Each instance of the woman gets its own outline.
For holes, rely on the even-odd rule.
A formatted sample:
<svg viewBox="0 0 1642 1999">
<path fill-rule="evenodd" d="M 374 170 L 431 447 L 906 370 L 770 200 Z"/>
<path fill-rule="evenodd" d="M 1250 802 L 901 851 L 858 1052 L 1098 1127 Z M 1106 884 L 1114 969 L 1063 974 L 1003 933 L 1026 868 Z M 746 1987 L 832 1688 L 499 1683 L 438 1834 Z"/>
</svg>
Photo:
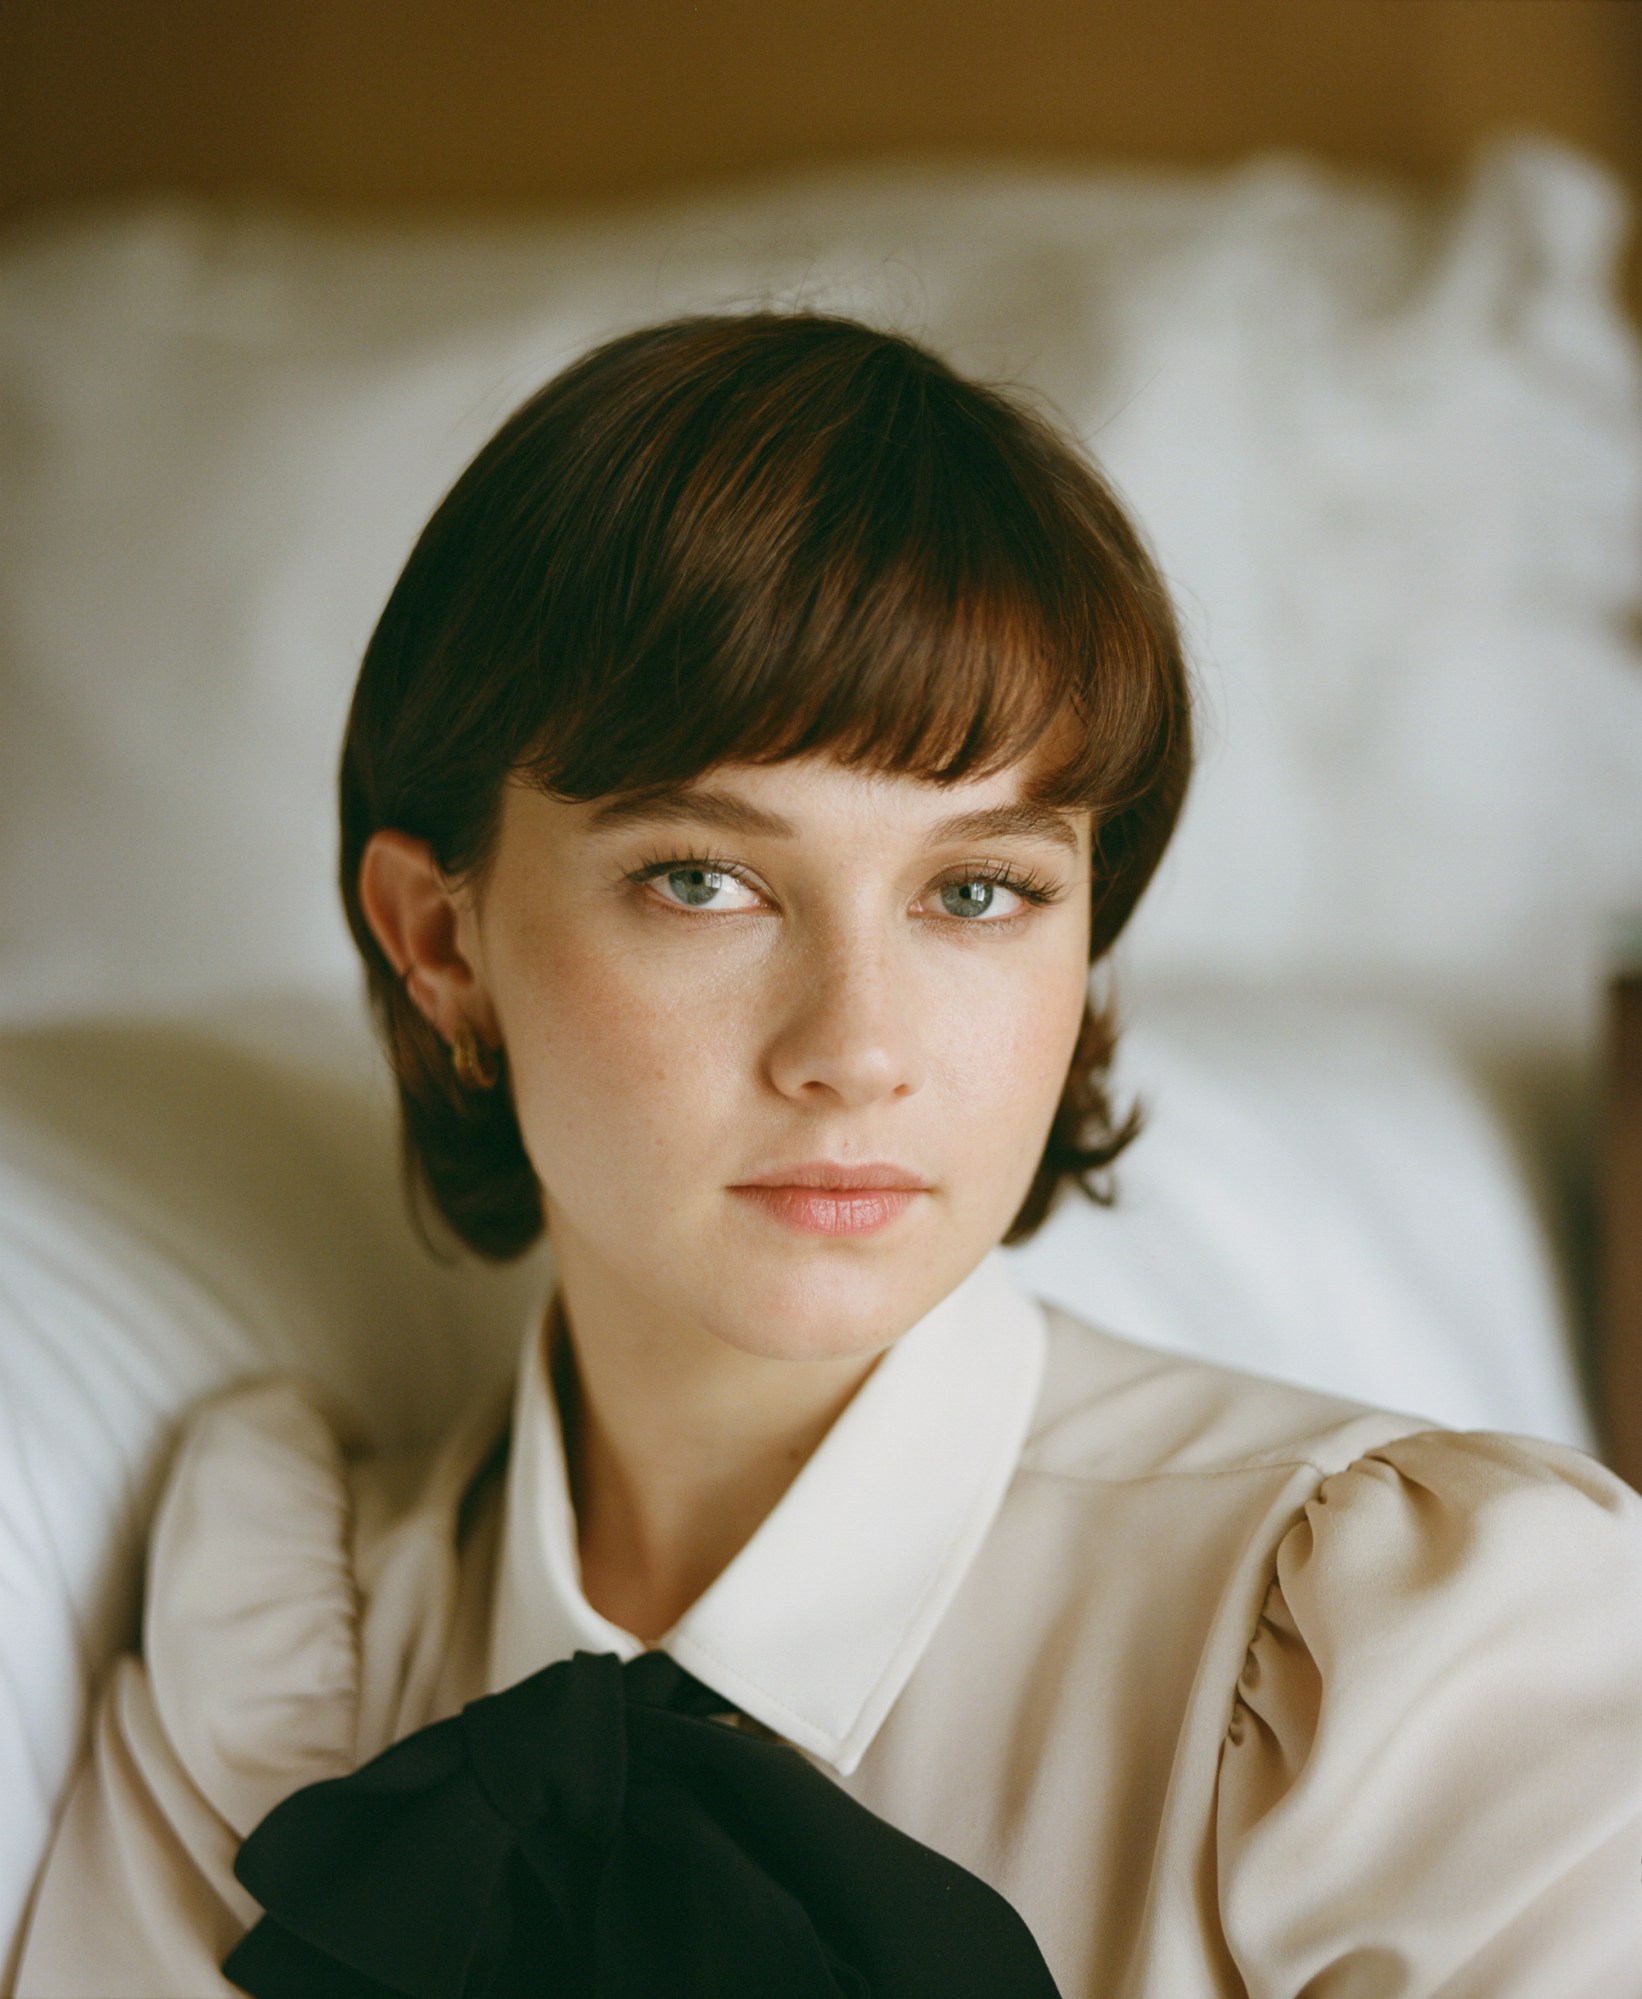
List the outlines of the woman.
<svg viewBox="0 0 1642 1999">
<path fill-rule="evenodd" d="M 1028 1237 L 1069 1184 L 1096 1196 L 1126 1140 L 1103 1089 L 1113 1033 L 1087 986 L 1154 870 L 1179 812 L 1190 757 L 1187 685 L 1165 590 L 1112 492 L 1040 418 L 903 340 L 820 315 L 682 320 L 610 341 L 510 419 L 433 516 L 365 655 L 342 758 L 342 892 L 399 1085 L 411 1184 L 474 1251 L 510 1258 L 547 1230 L 556 1280 L 526 1331 L 515 1390 L 415 1464 L 361 1458 L 308 1384 L 265 1380 L 215 1398 L 188 1425 L 155 1526 L 142 1654 L 116 1671 L 37 1897 L 19 1982 L 25 1994 L 1111 1995 L 1591 1995 L 1639 1991 L 1634 1934 L 1642 1813 L 1642 1502 L 1587 1457 L 1553 1445 L 1461 1434 L 1128 1345 L 1018 1291 L 995 1248 Z"/>
</svg>

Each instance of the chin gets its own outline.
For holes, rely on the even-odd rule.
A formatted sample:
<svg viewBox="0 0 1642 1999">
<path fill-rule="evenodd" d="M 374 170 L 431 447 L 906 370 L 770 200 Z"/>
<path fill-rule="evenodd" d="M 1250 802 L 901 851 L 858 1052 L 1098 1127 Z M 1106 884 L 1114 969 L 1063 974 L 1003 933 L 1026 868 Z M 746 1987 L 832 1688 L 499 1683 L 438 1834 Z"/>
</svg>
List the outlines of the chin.
<svg viewBox="0 0 1642 1999">
<path fill-rule="evenodd" d="M 835 1243 L 780 1257 L 743 1257 L 736 1266 L 736 1296 L 725 1312 L 705 1311 L 702 1319 L 729 1344 L 751 1354 L 796 1360 L 837 1360 L 874 1353 L 892 1344 L 953 1288 L 962 1272 L 930 1288 L 937 1263 L 926 1244 L 862 1257 Z"/>
</svg>

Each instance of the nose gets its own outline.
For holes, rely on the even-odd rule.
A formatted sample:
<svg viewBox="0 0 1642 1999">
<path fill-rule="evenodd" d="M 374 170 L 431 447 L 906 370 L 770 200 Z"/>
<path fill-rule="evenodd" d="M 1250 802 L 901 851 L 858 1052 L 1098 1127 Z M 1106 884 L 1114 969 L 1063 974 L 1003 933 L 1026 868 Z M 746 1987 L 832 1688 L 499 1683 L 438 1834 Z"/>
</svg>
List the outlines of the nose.
<svg viewBox="0 0 1642 1999">
<path fill-rule="evenodd" d="M 792 999 L 768 1045 L 767 1062 L 771 1083 L 784 1095 L 803 1101 L 830 1100 L 844 1107 L 859 1107 L 880 1099 L 911 1095 L 922 1086 L 925 1075 L 922 1006 L 911 969 L 888 943 L 869 943 L 854 929 L 825 943 L 817 940 L 790 969 Z"/>
</svg>

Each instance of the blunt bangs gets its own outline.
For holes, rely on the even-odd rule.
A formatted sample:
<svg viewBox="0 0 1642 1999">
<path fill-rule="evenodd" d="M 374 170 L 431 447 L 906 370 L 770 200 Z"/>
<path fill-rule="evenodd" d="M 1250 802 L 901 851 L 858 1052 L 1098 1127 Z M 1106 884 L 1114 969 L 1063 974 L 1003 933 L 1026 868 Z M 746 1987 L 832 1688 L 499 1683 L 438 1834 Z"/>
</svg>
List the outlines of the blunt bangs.
<svg viewBox="0 0 1642 1999">
<path fill-rule="evenodd" d="M 554 635 L 537 716 L 517 768 L 556 797 L 581 800 L 687 784 L 721 761 L 765 764 L 825 752 L 849 766 L 950 784 L 1023 762 L 1057 731 L 1072 747 L 1033 787 L 1034 797 L 1107 816 L 1139 790 L 1157 750 L 1156 664 L 1145 641 L 1155 608 L 1113 587 L 1106 495 L 1056 465 L 1026 410 L 988 405 L 919 348 L 884 342 L 848 321 L 820 323 L 841 350 L 824 370 L 806 370 L 802 353 L 749 378 L 703 367 L 694 397 L 678 396 L 644 457 L 648 507 L 589 492 L 584 516 L 608 525 L 580 536 L 578 572 L 545 578 L 541 610 Z M 754 317 L 737 330 L 788 329 L 791 321 Z M 562 672 L 567 643 L 579 653 L 581 671 Z M 619 457 L 638 439 L 609 438 Z"/>
</svg>

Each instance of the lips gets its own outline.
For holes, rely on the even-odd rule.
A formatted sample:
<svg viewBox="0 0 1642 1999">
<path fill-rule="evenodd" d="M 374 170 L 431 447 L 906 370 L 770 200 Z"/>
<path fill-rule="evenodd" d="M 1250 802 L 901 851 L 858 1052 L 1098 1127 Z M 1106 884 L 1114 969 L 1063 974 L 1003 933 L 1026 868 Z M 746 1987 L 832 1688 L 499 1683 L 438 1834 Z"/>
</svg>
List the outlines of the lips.
<svg viewBox="0 0 1642 1999">
<path fill-rule="evenodd" d="M 874 1161 L 851 1166 L 823 1160 L 779 1166 L 730 1189 L 733 1193 L 780 1225 L 802 1234 L 833 1237 L 862 1235 L 886 1228 L 930 1190 L 920 1175 L 891 1161 Z"/>
<path fill-rule="evenodd" d="M 813 1161 L 774 1168 L 738 1184 L 738 1188 L 801 1188 L 848 1192 L 897 1190 L 926 1191 L 928 1183 L 918 1174 L 890 1162 L 868 1162 L 854 1167 L 826 1161 Z"/>
</svg>

